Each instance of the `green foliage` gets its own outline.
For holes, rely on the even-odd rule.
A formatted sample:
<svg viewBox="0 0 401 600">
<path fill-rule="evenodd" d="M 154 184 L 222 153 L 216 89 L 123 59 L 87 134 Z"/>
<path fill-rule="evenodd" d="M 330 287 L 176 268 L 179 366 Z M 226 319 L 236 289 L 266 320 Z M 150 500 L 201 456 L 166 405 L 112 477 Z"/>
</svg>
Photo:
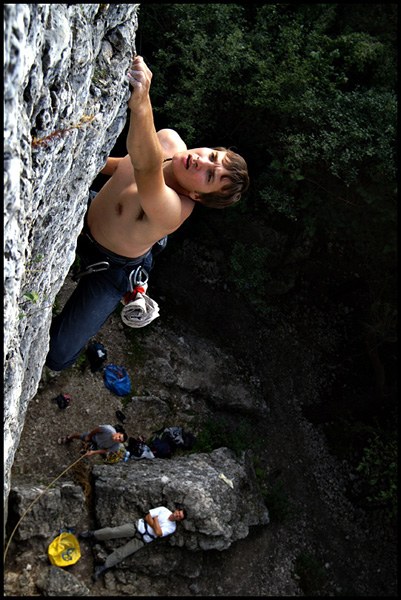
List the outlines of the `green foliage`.
<svg viewBox="0 0 401 600">
<path fill-rule="evenodd" d="M 238 220 L 263 218 L 275 225 L 284 221 L 302 227 L 312 240 L 334 241 L 346 247 L 350 260 L 361 265 L 360 275 L 369 282 L 372 301 L 378 303 L 381 321 L 388 305 L 395 306 L 396 250 L 396 195 L 395 163 L 397 102 L 396 95 L 397 4 L 344 5 L 338 4 L 143 4 L 139 9 L 139 52 L 145 56 L 153 73 L 151 94 L 157 128 L 171 127 L 177 130 L 189 147 L 222 145 L 236 147 L 249 164 L 251 185 L 243 203 L 246 211 L 233 213 Z M 231 261 L 234 277 L 245 278 L 240 254 L 248 254 L 237 245 Z M 255 273 L 262 272 L 266 256 L 259 252 L 260 268 L 251 267 Z M 237 242 L 245 244 L 243 227 Z"/>
<path fill-rule="evenodd" d="M 397 464 L 398 456 L 396 439 L 382 439 L 376 433 L 369 441 L 369 445 L 364 450 L 364 455 L 363 459 L 357 467 L 357 471 L 361 472 L 370 490 L 367 500 L 371 503 L 390 506 L 389 513 L 391 517 L 397 517 Z"/>
<path fill-rule="evenodd" d="M 82 372 L 85 371 L 86 367 L 86 356 L 85 352 L 82 352 L 75 363 L 72 366 L 73 369 L 80 369 Z"/>
<path fill-rule="evenodd" d="M 60 308 L 59 296 L 57 292 L 52 308 L 52 315 L 55 316 L 59 314 L 61 309 Z"/>
<path fill-rule="evenodd" d="M 298 160 L 303 168 L 310 168 L 317 161 L 347 181 L 356 176 L 367 157 L 379 155 L 388 170 L 393 171 L 393 156 L 388 147 L 394 144 L 395 104 L 394 79 L 380 81 L 381 85 L 371 90 L 373 74 L 381 73 L 384 57 L 391 66 L 392 48 L 391 43 L 365 32 L 354 32 L 333 36 L 327 30 L 335 15 L 335 7 L 321 5 L 314 11 L 293 5 L 263 5 L 249 10 L 239 4 L 181 5 L 149 5 L 141 7 L 140 20 L 143 39 L 157 40 L 158 49 L 154 54 L 152 96 L 156 111 L 192 145 L 202 139 L 216 137 L 219 142 L 240 143 L 242 152 L 257 160 L 258 166 L 267 166 L 262 154 L 278 155 L 293 165 Z M 355 72 L 365 74 L 365 79 L 351 77 Z M 354 147 L 359 147 L 361 155 L 353 154 Z M 395 78 L 395 66 L 387 71 Z M 322 142 L 324 153 L 316 155 Z"/>
<path fill-rule="evenodd" d="M 19 304 L 21 305 L 25 305 L 29 302 L 36 305 L 41 296 L 36 292 L 27 292 L 22 295 L 27 299 Z M 53 305 L 46 304 L 41 306 L 36 310 L 25 313 L 19 313 L 18 317 L 20 321 L 25 317 L 29 317 L 41 310 L 45 310 L 52 307 Z M 44 293 L 44 300 L 48 300 L 48 296 Z M 41 258 L 38 259 L 41 260 Z"/>
<path fill-rule="evenodd" d="M 36 304 L 36 303 L 39 298 L 39 294 L 36 292 L 32 292 L 28 293 L 25 293 L 22 295 L 32 302 Z"/>
<path fill-rule="evenodd" d="M 266 258 L 272 253 L 269 249 L 254 245 L 250 247 L 240 242 L 235 242 L 230 261 L 230 270 L 227 277 L 236 284 L 237 289 L 247 297 L 263 314 L 267 309 L 265 302 L 266 285 L 270 279 L 270 275 L 265 265 Z"/>
<path fill-rule="evenodd" d="M 243 40 L 244 35 L 240 26 L 242 8 L 237 5 L 196 4 L 180 5 L 149 5 L 141 7 L 140 18 L 143 35 L 150 40 L 157 40 L 158 49 L 154 55 L 155 61 L 152 67 L 156 84 L 152 90 L 152 98 L 156 114 L 161 116 L 187 140 L 189 145 L 195 144 L 200 135 L 212 128 L 225 113 L 227 104 L 231 104 L 232 92 L 231 87 L 233 78 L 238 79 L 238 74 L 245 56 Z"/>
<path fill-rule="evenodd" d="M 339 459 L 348 459 L 350 453 L 360 455 L 369 438 L 375 433 L 375 425 L 359 422 L 353 422 L 348 419 L 341 419 L 336 423 L 330 423 L 330 426 L 325 428 L 325 435 L 329 441 L 330 447 Z"/>
<path fill-rule="evenodd" d="M 342 419 L 336 424 L 331 423 L 329 427 L 325 427 L 325 432 L 332 450 L 340 460 L 347 460 L 355 467 L 359 477 L 356 483 L 359 490 L 358 494 L 363 504 L 367 503 L 373 506 L 387 508 L 389 517 L 397 517 L 397 463 L 398 459 L 397 448 L 397 416 L 390 413 L 387 420 L 389 422 L 380 425 L 375 418 L 370 424 L 359 421 L 353 422 L 347 419 Z"/>
<path fill-rule="evenodd" d="M 297 557 L 295 565 L 295 574 L 300 581 L 300 586 L 305 595 L 309 596 L 318 595 L 320 588 L 326 583 L 326 574 L 324 568 L 319 560 L 311 554 L 302 554 Z"/>
<path fill-rule="evenodd" d="M 204 452 L 209 453 L 218 448 L 223 447 L 227 447 L 239 454 L 243 451 L 254 447 L 257 442 L 254 437 L 251 427 L 247 422 L 243 420 L 239 421 L 236 427 L 232 427 L 222 418 L 208 417 L 202 424 L 200 432 L 198 433 L 193 452 Z"/>
<path fill-rule="evenodd" d="M 28 264 L 29 268 L 32 264 L 36 263 L 39 263 L 43 258 L 44 256 L 42 254 L 38 254 L 36 257 L 31 259 Z"/>
</svg>

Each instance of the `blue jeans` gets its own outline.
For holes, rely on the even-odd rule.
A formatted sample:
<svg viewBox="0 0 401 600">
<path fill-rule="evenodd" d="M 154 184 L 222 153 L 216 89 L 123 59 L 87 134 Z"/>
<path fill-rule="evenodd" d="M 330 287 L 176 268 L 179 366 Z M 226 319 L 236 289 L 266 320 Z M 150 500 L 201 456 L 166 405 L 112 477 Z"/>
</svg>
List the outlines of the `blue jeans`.
<svg viewBox="0 0 401 600">
<path fill-rule="evenodd" d="M 130 291 L 129 275 L 140 265 L 149 273 L 154 264 L 154 256 L 164 249 L 167 242 L 167 237 L 159 241 L 144 255 L 134 259 L 120 256 L 115 254 L 98 244 L 91 236 L 85 220 L 85 226 L 78 239 L 77 246 L 77 252 L 81 259 L 83 270 L 95 263 L 106 261 L 111 265 L 107 270 L 86 274 L 80 278 L 78 284 L 60 314 L 53 319 L 50 331 L 50 345 L 45 364 L 52 370 L 61 371 L 75 363 L 88 341 L 99 331 L 126 293 Z"/>
</svg>

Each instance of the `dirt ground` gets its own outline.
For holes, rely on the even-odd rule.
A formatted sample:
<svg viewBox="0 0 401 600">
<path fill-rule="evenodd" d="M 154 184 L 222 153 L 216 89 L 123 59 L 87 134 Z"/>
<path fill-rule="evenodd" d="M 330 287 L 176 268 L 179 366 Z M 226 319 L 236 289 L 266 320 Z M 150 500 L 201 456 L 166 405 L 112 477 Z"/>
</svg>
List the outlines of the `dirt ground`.
<svg viewBox="0 0 401 600">
<path fill-rule="evenodd" d="M 254 425 L 264 432 L 265 448 L 258 457 L 260 467 L 265 473 L 263 487 L 268 491 L 280 479 L 287 495 L 291 514 L 285 521 L 252 528 L 248 538 L 237 542 L 224 552 L 211 551 L 204 554 L 202 574 L 195 580 L 185 579 L 176 574 L 161 578 L 151 578 L 138 574 L 135 590 L 128 593 L 111 572 L 94 585 L 91 580 L 95 560 L 89 548 L 85 555 L 70 571 L 97 596 L 130 595 L 197 596 L 218 595 L 304 596 L 295 567 L 297 559 L 302 555 L 318 557 L 319 565 L 313 576 L 321 578 L 320 595 L 392 596 L 397 594 L 395 536 L 381 511 L 367 512 L 352 506 L 345 496 L 349 467 L 332 456 L 321 431 L 307 422 L 302 413 L 302 405 L 315 395 L 321 373 L 315 369 L 317 346 L 315 336 L 304 337 L 304 347 L 300 348 L 294 322 L 277 321 L 275 330 L 263 335 L 255 329 L 252 339 L 253 364 L 244 365 L 244 379 L 257 373 L 269 399 L 269 417 Z M 44 368 L 39 391 L 28 407 L 24 428 L 13 468 L 13 477 L 35 475 L 39 482 L 49 482 L 78 457 L 79 441 L 74 441 L 66 446 L 57 446 L 58 436 L 88 430 L 99 424 L 117 424 L 115 410 L 125 410 L 120 397 L 113 395 L 105 388 L 102 373 L 92 373 L 85 362 L 56 375 Z M 141 365 L 133 347 L 129 346 L 120 318 L 114 313 L 95 338 L 108 350 L 107 364 L 128 364 L 135 395 L 158 393 L 158 381 L 143 380 Z M 183 331 L 194 328 L 190 314 L 163 310 L 158 327 Z M 160 426 L 159 420 L 140 417 L 125 424 L 128 436 L 149 435 Z M 34 585 L 36 566 L 32 567 L 25 586 L 8 584 L 9 595 L 40 595 Z M 23 548 L 14 544 L 10 550 L 10 570 L 20 577 L 26 568 Z M 72 402 L 68 409 L 62 411 L 50 400 L 60 393 L 70 394 Z M 72 283 L 68 278 L 59 297 L 61 306 L 69 294 Z M 320 316 L 310 310 L 309 325 L 317 330 Z M 322 323 L 319 336 L 330 338 L 326 323 Z M 239 307 L 233 319 L 240 324 L 241 312 Z M 81 528 L 94 526 L 89 516 Z M 97 459 L 92 457 L 83 460 L 92 465 Z"/>
</svg>

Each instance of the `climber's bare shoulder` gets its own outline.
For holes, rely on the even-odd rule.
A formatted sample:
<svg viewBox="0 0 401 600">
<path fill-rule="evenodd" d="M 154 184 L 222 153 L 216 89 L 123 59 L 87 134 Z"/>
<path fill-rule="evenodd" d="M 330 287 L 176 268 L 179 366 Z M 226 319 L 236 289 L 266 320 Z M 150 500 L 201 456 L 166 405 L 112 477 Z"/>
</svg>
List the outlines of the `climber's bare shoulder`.
<svg viewBox="0 0 401 600">
<path fill-rule="evenodd" d="M 163 158 L 166 159 L 171 158 L 175 153 L 188 149 L 185 143 L 176 131 L 172 129 L 166 128 L 165 129 L 159 130 L 157 134 L 159 141 L 163 150 Z"/>
<path fill-rule="evenodd" d="M 88 224 L 92 235 L 101 245 L 122 256 L 135 257 L 142 255 L 158 240 L 176 230 L 190 215 L 194 207 L 194 203 L 191 199 L 180 194 L 169 185 L 170 160 L 160 167 L 159 172 L 136 174 L 129 155 L 127 155 L 119 161 L 110 161 L 113 166 L 110 178 L 93 200 L 88 213 Z M 174 130 L 160 130 L 158 135 L 163 151 L 164 158 L 171 158 L 175 153 L 186 150 L 186 145 Z"/>
</svg>

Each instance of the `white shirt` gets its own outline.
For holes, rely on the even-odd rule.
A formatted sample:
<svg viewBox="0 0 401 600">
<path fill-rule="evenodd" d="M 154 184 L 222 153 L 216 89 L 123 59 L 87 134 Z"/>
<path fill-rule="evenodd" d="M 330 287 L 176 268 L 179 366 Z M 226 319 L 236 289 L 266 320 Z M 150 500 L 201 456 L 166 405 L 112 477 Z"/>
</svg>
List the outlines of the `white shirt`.
<svg viewBox="0 0 401 600">
<path fill-rule="evenodd" d="M 169 518 L 172 512 L 166 508 L 162 506 L 149 510 L 149 513 L 152 518 L 158 517 L 159 525 L 162 531 L 162 538 L 175 532 L 176 528 L 176 521 L 170 521 Z M 143 540 L 149 544 L 153 539 L 158 537 L 151 526 L 146 523 L 143 519 L 138 519 L 138 531 L 141 533 L 145 533 L 146 530 L 154 537 L 150 537 L 150 535 L 144 535 Z"/>
</svg>

